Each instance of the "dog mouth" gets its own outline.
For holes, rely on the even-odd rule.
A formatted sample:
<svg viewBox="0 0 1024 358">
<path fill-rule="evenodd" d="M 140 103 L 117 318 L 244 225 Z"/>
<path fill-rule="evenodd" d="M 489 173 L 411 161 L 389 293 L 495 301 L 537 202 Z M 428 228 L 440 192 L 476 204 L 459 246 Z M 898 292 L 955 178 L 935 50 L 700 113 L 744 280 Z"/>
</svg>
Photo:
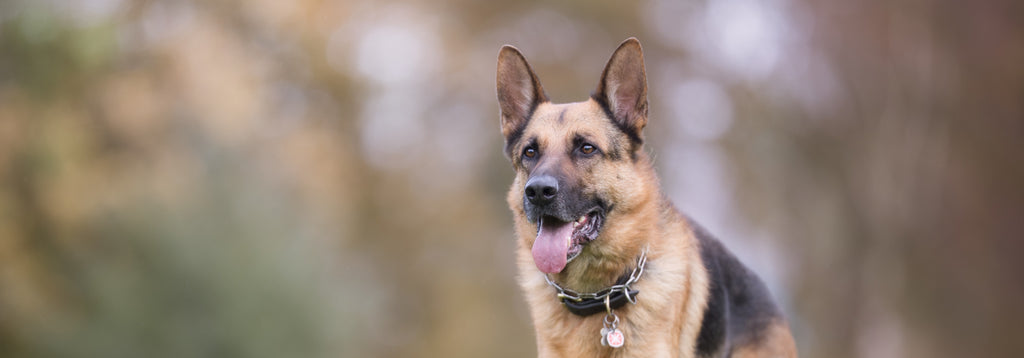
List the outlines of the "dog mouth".
<svg viewBox="0 0 1024 358">
<path fill-rule="evenodd" d="M 557 273 L 562 271 L 566 265 L 581 253 L 584 245 L 596 239 L 604 222 L 604 212 L 599 208 L 595 208 L 573 221 L 568 222 L 553 216 L 543 216 L 539 219 L 537 237 L 533 245 L 532 252 L 536 265 L 543 273 Z"/>
</svg>

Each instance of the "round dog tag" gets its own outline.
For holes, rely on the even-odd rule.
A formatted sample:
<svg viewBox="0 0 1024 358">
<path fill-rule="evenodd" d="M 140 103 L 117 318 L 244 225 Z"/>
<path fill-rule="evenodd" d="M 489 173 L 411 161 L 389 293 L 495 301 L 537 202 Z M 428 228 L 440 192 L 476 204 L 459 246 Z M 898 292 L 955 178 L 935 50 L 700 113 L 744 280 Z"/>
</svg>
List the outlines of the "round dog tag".
<svg viewBox="0 0 1024 358">
<path fill-rule="evenodd" d="M 624 345 L 624 336 L 622 332 L 617 329 L 613 329 L 605 336 L 608 345 L 614 348 L 618 348 Z"/>
</svg>

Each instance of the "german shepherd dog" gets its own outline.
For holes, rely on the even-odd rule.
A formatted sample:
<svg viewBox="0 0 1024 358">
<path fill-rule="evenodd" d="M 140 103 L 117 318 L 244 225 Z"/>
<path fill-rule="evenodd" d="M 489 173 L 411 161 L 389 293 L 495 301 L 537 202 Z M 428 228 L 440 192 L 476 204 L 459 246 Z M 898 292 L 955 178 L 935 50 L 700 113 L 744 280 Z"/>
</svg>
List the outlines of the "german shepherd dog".
<svg viewBox="0 0 1024 358">
<path fill-rule="evenodd" d="M 673 206 L 660 191 L 659 183 L 642 141 L 648 113 L 646 77 L 641 44 L 633 37 L 623 42 L 608 60 L 595 91 L 587 101 L 564 104 L 551 104 L 539 80 L 519 50 L 506 44 L 500 51 L 497 64 L 497 92 L 505 151 L 517 174 L 506 199 L 513 213 L 518 242 L 517 257 L 520 284 L 530 306 L 540 357 L 797 357 L 795 345 L 787 324 L 763 283 L 719 242 Z"/>
</svg>

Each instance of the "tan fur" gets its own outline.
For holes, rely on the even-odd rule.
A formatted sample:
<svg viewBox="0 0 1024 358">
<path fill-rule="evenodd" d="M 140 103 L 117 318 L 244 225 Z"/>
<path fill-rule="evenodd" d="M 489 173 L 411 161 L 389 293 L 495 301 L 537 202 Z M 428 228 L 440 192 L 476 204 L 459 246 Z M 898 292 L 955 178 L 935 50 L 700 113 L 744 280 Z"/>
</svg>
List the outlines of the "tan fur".
<svg viewBox="0 0 1024 358">
<path fill-rule="evenodd" d="M 730 357 L 734 358 L 796 358 L 796 349 L 794 341 L 787 324 L 784 322 L 775 322 L 764 333 L 764 337 L 756 344 L 736 347 Z"/>
<path fill-rule="evenodd" d="M 554 292 L 534 265 L 531 251 L 537 227 L 520 215 L 516 215 L 516 228 L 519 235 L 518 262 L 521 274 L 520 282 L 527 295 L 536 327 L 540 357 L 692 357 L 707 297 L 707 276 L 700 259 L 696 241 L 690 229 L 676 211 L 662 201 L 656 176 L 644 153 L 635 163 L 629 160 L 612 163 L 603 160 L 599 167 L 588 168 L 586 186 L 611 193 L 617 207 L 609 216 L 601 237 L 614 237 L 614 240 L 598 240 L 584 248 L 585 252 L 562 272 L 552 277 L 557 281 L 579 291 L 593 291 L 611 285 L 627 267 L 631 267 L 646 244 L 650 263 L 644 276 L 634 287 L 643 293 L 636 305 L 627 305 L 617 310 L 628 343 L 617 350 L 598 345 L 603 314 L 582 318 L 572 315 L 554 298 Z M 601 137 L 607 133 L 617 133 L 605 119 L 599 104 L 591 101 L 569 104 L 541 104 L 524 133 L 525 137 L 537 136 L 541 146 L 561 147 L 568 133 L 592 133 L 603 142 L 593 143 L 604 148 L 612 141 L 626 139 Z M 528 174 L 520 170 L 507 197 L 513 212 L 523 212 L 522 194 Z M 564 109 L 563 124 L 558 124 L 558 118 Z M 673 307 L 670 312 L 659 307 Z"/>
<path fill-rule="evenodd" d="M 507 201 L 513 213 L 518 240 L 517 259 L 520 274 L 519 281 L 525 293 L 535 326 L 539 357 L 694 357 L 705 310 L 708 304 L 710 279 L 700 254 L 699 242 L 688 222 L 661 194 L 660 185 L 649 158 L 643 150 L 632 146 L 631 138 L 613 123 L 602 105 L 595 100 L 565 104 L 550 103 L 522 55 L 515 48 L 505 47 L 499 57 L 498 87 L 502 108 L 502 131 L 505 136 L 520 135 L 507 149 L 516 170 L 516 177 L 508 193 Z M 640 291 L 636 304 L 627 304 L 614 311 L 620 319 L 619 329 L 625 334 L 625 346 L 616 349 L 600 345 L 603 314 L 580 317 L 573 314 L 557 299 L 555 289 L 548 285 L 535 263 L 531 252 L 537 233 L 537 224 L 529 222 L 524 212 L 524 190 L 532 170 L 525 167 L 520 156 L 524 146 L 534 144 L 539 155 L 533 168 L 556 168 L 567 177 L 562 179 L 575 184 L 586 194 L 599 193 L 615 206 L 608 213 L 598 239 L 583 246 L 583 252 L 551 278 L 563 286 L 579 292 L 593 292 L 611 286 L 622 273 L 633 267 L 642 250 L 648 249 L 648 263 L 643 277 L 631 287 Z M 605 78 L 616 81 L 607 89 L 613 93 L 622 90 L 644 98 L 633 107 L 626 94 L 617 99 L 627 101 L 625 113 L 632 116 L 629 123 L 639 132 L 646 123 L 646 86 L 629 87 L 630 72 L 619 67 L 639 66 L 639 75 L 643 73 L 639 43 L 632 39 L 621 45 L 606 69 L 599 90 L 604 90 Z M 770 328 L 755 346 L 738 346 L 732 357 L 797 357 L 792 338 L 783 321 Z M 605 151 L 600 159 L 573 161 L 570 157 L 576 136 L 584 136 L 588 142 Z M 626 78 L 625 90 L 618 87 L 621 78 Z M 534 107 L 526 106 L 535 100 Z"/>
</svg>

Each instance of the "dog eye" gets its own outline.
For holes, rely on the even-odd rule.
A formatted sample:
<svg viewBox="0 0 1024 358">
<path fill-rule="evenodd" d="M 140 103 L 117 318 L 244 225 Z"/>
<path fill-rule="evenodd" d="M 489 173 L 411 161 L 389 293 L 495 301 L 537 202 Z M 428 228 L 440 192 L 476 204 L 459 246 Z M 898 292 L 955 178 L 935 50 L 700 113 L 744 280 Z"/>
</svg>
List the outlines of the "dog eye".
<svg viewBox="0 0 1024 358">
<path fill-rule="evenodd" d="M 595 151 L 595 147 L 593 145 L 589 144 L 584 144 L 580 147 L 580 151 L 584 154 L 590 154 L 594 152 Z"/>
<path fill-rule="evenodd" d="M 524 151 L 523 156 L 524 156 L 528 158 L 534 158 L 536 155 L 537 154 L 535 149 L 533 148 L 526 148 Z"/>
</svg>

